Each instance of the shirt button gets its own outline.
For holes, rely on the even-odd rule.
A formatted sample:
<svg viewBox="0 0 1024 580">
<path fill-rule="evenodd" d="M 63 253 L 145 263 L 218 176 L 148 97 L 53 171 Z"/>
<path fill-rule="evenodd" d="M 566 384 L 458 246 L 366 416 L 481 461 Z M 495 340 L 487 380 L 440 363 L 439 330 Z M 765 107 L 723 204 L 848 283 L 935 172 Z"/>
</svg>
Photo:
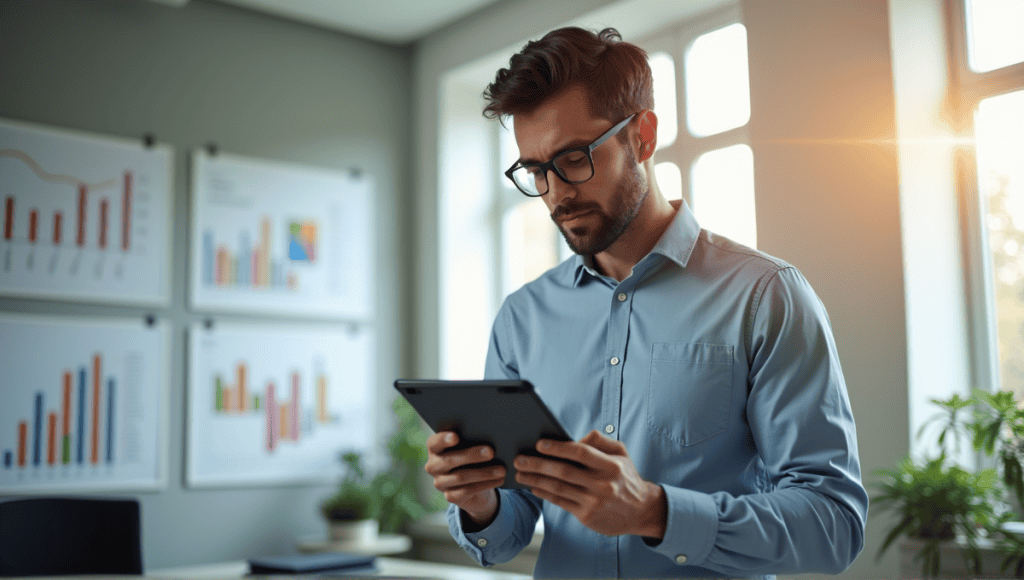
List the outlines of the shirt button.
<svg viewBox="0 0 1024 580">
<path fill-rule="evenodd" d="M 625 293 L 621 293 L 618 295 L 618 299 L 621 303 L 621 301 L 625 301 L 627 299 L 627 295 Z"/>
<path fill-rule="evenodd" d="M 486 547 L 487 543 L 488 543 L 486 539 L 482 538 L 479 538 L 476 543 L 480 548 Z"/>
<path fill-rule="evenodd" d="M 608 424 L 604 429 L 606 433 L 610 434 L 613 433 L 615 428 L 612 424 Z"/>
<path fill-rule="evenodd" d="M 618 365 L 620 361 L 618 357 L 612 357 L 610 360 L 611 365 Z"/>
<path fill-rule="evenodd" d="M 684 555 L 680 554 L 675 557 L 675 559 L 676 563 L 681 565 L 686 563 L 687 559 L 688 558 Z"/>
</svg>

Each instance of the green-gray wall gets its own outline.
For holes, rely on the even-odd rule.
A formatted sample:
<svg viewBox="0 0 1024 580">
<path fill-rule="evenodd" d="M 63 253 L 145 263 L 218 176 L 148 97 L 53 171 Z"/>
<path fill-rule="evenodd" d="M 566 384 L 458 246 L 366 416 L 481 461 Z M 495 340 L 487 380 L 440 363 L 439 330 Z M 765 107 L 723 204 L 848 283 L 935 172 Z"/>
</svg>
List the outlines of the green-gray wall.
<svg viewBox="0 0 1024 580">
<path fill-rule="evenodd" d="M 193 321 L 207 318 L 190 310 L 186 298 L 189 198 L 187 152 L 212 141 L 225 152 L 336 169 L 358 167 L 374 177 L 377 218 L 376 298 L 378 417 L 382 444 L 389 427 L 386 406 L 391 394 L 390 381 L 403 373 L 411 338 L 400 330 L 401 321 L 411 318 L 408 276 L 412 261 L 407 204 L 411 159 L 411 50 L 368 41 L 219 4 L 195 0 L 180 8 L 139 1 L 73 1 L 5 0 L 0 5 L 0 117 L 130 138 L 150 132 L 174 148 L 172 295 L 170 307 L 156 309 L 0 298 L 0 311 L 75 316 L 136 317 L 151 312 L 172 324 L 168 484 L 158 492 L 115 494 L 136 496 L 142 502 L 144 557 L 148 568 L 218 561 L 293 550 L 295 537 L 324 530 L 316 509 L 331 487 L 305 485 L 194 490 L 184 486 L 185 329 Z M 265 322 L 293 319 L 233 315 L 217 319 Z"/>
</svg>

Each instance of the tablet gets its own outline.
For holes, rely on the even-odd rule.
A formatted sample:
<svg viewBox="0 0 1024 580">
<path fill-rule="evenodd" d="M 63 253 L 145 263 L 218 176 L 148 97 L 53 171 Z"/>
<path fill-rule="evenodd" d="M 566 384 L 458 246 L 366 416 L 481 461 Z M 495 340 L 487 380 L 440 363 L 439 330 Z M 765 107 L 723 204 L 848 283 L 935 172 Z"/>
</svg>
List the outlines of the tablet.
<svg viewBox="0 0 1024 580">
<path fill-rule="evenodd" d="M 514 457 L 519 454 L 539 456 L 534 445 L 541 438 L 565 441 L 573 440 L 536 393 L 528 381 L 518 380 L 452 381 L 432 380 L 395 380 L 395 387 L 434 431 L 452 431 L 458 434 L 461 441 L 451 449 L 461 449 L 487 443 L 495 449 L 495 457 L 490 461 L 475 465 L 505 465 L 506 477 L 501 487 L 509 489 L 524 489 L 528 488 L 515 481 Z"/>
</svg>

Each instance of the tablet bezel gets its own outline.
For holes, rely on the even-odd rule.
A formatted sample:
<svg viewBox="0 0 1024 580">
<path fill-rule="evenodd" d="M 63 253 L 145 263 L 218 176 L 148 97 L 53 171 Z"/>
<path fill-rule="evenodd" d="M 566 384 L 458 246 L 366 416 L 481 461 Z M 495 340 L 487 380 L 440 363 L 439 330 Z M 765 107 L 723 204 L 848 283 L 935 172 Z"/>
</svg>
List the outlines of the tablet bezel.
<svg viewBox="0 0 1024 580">
<path fill-rule="evenodd" d="M 511 462 L 518 453 L 541 456 L 535 449 L 537 439 L 544 438 L 568 441 L 572 438 L 539 396 L 531 383 L 526 380 L 445 380 L 399 379 L 394 382 L 395 388 L 410 404 L 433 431 L 453 431 L 459 434 L 460 442 L 451 449 L 462 449 L 481 444 L 490 444 L 497 454 L 492 460 L 472 466 L 503 465 L 507 468 L 505 481 L 500 487 L 507 489 L 529 489 L 515 481 L 516 470 Z M 524 423 L 526 433 L 494 431 L 495 424 L 478 419 L 500 413 L 500 404 L 509 396 L 525 397 L 530 416 L 517 418 Z M 450 403 L 458 390 L 463 390 L 463 398 L 468 388 L 478 396 L 484 396 L 484 405 L 479 414 L 469 418 L 452 415 Z M 423 394 L 434 397 L 428 401 Z"/>
</svg>

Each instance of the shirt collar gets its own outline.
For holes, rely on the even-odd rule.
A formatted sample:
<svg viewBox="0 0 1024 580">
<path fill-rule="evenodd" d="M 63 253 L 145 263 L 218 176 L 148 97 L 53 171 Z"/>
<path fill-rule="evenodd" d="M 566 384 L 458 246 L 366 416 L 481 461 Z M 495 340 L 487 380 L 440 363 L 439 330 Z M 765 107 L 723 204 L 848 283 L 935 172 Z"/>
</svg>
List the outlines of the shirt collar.
<svg viewBox="0 0 1024 580">
<path fill-rule="evenodd" d="M 638 274 L 638 268 L 652 261 L 652 256 L 662 256 L 678 264 L 681 268 L 685 268 L 687 264 L 700 232 L 700 226 L 685 200 L 673 200 L 669 203 L 677 210 L 674 218 L 649 254 L 634 267 L 633 272 Z M 573 257 L 575 263 L 573 285 L 578 286 L 590 278 L 601 278 L 600 274 L 593 268 L 592 257 L 577 255 Z"/>
</svg>

